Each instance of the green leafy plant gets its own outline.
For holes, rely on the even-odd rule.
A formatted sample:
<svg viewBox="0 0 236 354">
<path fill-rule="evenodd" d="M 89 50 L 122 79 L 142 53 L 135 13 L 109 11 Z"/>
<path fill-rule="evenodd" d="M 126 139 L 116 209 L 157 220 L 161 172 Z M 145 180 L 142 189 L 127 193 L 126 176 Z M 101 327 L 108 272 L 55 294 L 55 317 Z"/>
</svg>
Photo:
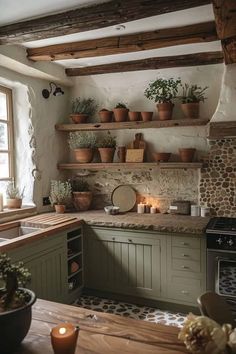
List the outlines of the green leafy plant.
<svg viewBox="0 0 236 354">
<path fill-rule="evenodd" d="M 183 104 L 188 103 L 193 103 L 204 102 L 207 97 L 205 96 L 205 92 L 208 88 L 206 85 L 203 89 L 201 86 L 197 86 L 196 84 L 192 85 L 185 83 L 182 87 L 183 92 L 181 98 Z"/>
<path fill-rule="evenodd" d="M 0 279 L 3 281 L 4 285 L 0 292 L 0 312 L 9 310 L 13 309 L 18 308 L 24 305 L 30 300 L 28 295 L 23 289 L 19 289 L 19 286 L 24 288 L 29 281 L 30 281 L 31 275 L 27 269 L 23 267 L 23 261 L 16 264 L 11 264 L 11 259 L 5 255 L 7 254 L 0 254 Z"/>
<path fill-rule="evenodd" d="M 72 190 L 71 185 L 68 181 L 62 182 L 64 181 L 56 180 L 52 180 L 51 182 L 51 186 L 49 199 L 52 205 L 56 204 L 60 205 L 62 204 L 66 204 L 66 203 L 71 197 Z"/>
<path fill-rule="evenodd" d="M 97 106 L 97 105 L 94 99 L 90 98 L 86 99 L 83 99 L 79 97 L 80 98 L 75 98 L 72 102 L 72 113 L 77 114 L 75 113 L 81 114 L 85 114 L 91 116 L 95 113 Z"/>
<path fill-rule="evenodd" d="M 93 133 L 85 132 L 80 132 L 76 131 L 78 132 L 70 132 L 68 142 L 69 146 L 72 150 L 77 149 L 89 148 L 93 148 L 96 146 L 97 140 L 94 134 Z"/>
<path fill-rule="evenodd" d="M 164 79 L 160 78 L 161 79 L 157 79 L 149 84 L 149 86 L 145 89 L 144 94 L 148 99 L 153 100 L 157 103 L 165 103 L 170 102 L 177 96 L 179 85 L 180 87 L 181 82 L 180 78 L 176 79 L 176 80 L 172 78 L 168 79 Z"/>
<path fill-rule="evenodd" d="M 107 134 L 107 135 L 102 138 L 98 141 L 97 146 L 99 148 L 115 148 L 116 146 L 116 137 L 110 135 L 110 133 Z"/>
<path fill-rule="evenodd" d="M 12 181 L 10 181 L 7 186 L 6 191 L 7 198 L 12 199 L 19 199 L 23 198 L 24 190 L 21 192 L 19 191 L 18 187 L 15 187 L 15 185 L 14 180 Z"/>
<path fill-rule="evenodd" d="M 121 102 L 120 102 L 116 104 L 115 108 L 121 108 L 128 109 L 126 105 L 127 104 L 125 104 Z"/>
<path fill-rule="evenodd" d="M 71 179 L 70 183 L 71 183 L 73 193 L 74 192 L 86 192 L 90 191 L 89 184 L 83 179 L 76 177 L 72 179 Z"/>
</svg>

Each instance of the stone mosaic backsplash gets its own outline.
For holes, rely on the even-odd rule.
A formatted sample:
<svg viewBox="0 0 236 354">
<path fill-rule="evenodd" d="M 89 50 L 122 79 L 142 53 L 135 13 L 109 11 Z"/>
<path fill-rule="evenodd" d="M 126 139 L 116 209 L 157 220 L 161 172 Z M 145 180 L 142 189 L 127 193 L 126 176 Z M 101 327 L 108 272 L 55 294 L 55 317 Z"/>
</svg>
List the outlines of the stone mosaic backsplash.
<svg viewBox="0 0 236 354">
<path fill-rule="evenodd" d="M 200 204 L 211 208 L 211 215 L 231 217 L 236 217 L 236 139 L 224 139 L 220 140 L 209 141 L 210 151 L 201 171 L 200 186 Z"/>
</svg>

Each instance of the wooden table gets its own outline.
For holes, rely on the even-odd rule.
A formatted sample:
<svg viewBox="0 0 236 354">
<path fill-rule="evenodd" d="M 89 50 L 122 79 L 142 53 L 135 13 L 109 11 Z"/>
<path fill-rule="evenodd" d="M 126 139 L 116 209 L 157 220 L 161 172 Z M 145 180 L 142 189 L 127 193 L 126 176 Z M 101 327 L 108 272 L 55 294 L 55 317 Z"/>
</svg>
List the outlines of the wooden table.
<svg viewBox="0 0 236 354">
<path fill-rule="evenodd" d="M 33 307 L 33 317 L 30 331 L 19 348 L 13 354 L 53 354 L 50 339 L 50 330 L 59 323 L 67 321 L 80 326 L 80 330 L 77 345 L 76 354 L 139 354 L 171 354 L 188 353 L 184 345 L 179 341 L 177 337 L 179 329 L 175 327 L 156 324 L 139 320 L 134 320 L 111 314 L 96 312 L 81 308 L 42 300 L 38 300 Z"/>
</svg>

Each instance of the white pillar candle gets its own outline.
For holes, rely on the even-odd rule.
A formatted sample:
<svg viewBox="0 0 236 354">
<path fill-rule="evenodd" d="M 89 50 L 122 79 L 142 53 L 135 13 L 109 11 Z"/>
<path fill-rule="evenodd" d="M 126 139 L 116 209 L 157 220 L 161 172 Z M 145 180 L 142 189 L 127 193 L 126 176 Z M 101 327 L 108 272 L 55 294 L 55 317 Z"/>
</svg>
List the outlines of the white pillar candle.
<svg viewBox="0 0 236 354">
<path fill-rule="evenodd" d="M 141 214 L 145 212 L 145 204 L 140 203 L 140 204 L 137 205 L 137 212 Z"/>
<path fill-rule="evenodd" d="M 155 207 L 151 207 L 150 210 L 151 215 L 152 214 L 157 213 L 157 208 Z"/>
<path fill-rule="evenodd" d="M 4 194 L 0 193 L 0 212 L 4 211 L 3 210 L 3 195 Z"/>
</svg>

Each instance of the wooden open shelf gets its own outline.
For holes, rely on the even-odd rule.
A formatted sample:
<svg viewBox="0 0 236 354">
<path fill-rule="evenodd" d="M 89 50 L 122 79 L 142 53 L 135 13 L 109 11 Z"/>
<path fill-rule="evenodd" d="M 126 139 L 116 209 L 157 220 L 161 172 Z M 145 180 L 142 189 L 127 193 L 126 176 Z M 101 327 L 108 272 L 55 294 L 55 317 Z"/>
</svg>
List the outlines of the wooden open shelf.
<svg viewBox="0 0 236 354">
<path fill-rule="evenodd" d="M 73 124 L 56 124 L 55 129 L 59 131 L 69 132 L 72 131 L 96 131 L 111 130 L 130 129 L 159 128 L 176 127 L 193 126 L 197 126 L 206 125 L 209 121 L 208 119 L 198 118 L 196 119 L 176 119 L 163 121 L 157 120 L 150 121 L 146 122 L 140 121 L 132 122 L 128 121 L 124 122 L 98 123 L 100 122 L 95 123 Z"/>
<path fill-rule="evenodd" d="M 59 163 L 58 165 L 58 169 L 61 170 L 77 170 L 81 169 L 96 170 L 103 170 L 104 168 L 123 169 L 137 169 L 144 168 L 151 169 L 155 168 L 168 169 L 198 169 L 202 167 L 202 163 L 198 162 L 187 163 L 177 162 L 172 162 L 160 163 L 152 162 L 134 163 L 130 163 L 126 162 L 128 163 L 81 163 L 83 164 L 77 163 Z"/>
</svg>

